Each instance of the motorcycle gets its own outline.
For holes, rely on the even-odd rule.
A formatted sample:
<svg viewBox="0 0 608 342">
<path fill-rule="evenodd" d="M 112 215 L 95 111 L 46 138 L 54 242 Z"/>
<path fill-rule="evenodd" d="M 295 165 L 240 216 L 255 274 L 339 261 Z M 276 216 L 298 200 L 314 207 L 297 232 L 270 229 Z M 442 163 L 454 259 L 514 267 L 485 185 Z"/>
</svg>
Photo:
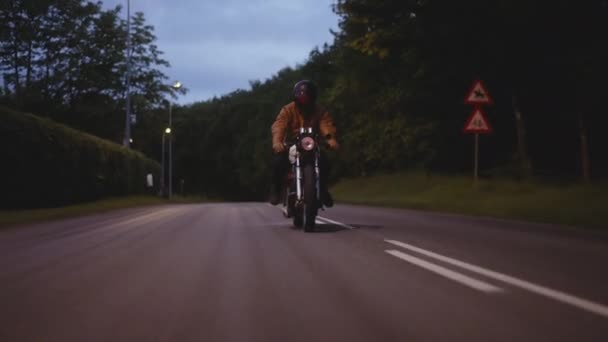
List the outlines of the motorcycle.
<svg viewBox="0 0 608 342">
<path fill-rule="evenodd" d="M 293 225 L 299 229 L 303 228 L 305 232 L 310 232 L 314 231 L 318 210 L 322 208 L 320 181 L 320 145 L 321 137 L 310 127 L 306 127 L 300 129 L 295 141 L 289 148 L 289 160 L 292 166 L 285 179 L 283 208 L 284 216 L 288 218 L 293 218 Z"/>
</svg>

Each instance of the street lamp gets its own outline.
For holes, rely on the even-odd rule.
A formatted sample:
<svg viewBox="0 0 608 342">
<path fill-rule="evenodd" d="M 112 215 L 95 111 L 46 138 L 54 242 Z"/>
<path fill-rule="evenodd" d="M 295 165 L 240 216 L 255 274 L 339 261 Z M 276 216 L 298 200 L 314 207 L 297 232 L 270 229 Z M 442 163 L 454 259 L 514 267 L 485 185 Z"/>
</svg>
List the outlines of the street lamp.
<svg viewBox="0 0 608 342">
<path fill-rule="evenodd" d="M 126 74 L 125 76 L 126 80 L 126 84 L 125 123 L 125 131 L 123 141 L 123 146 L 130 148 L 131 140 L 131 101 L 130 97 L 131 79 L 131 50 L 130 9 L 130 2 L 131 1 L 127 0 L 127 51 Z"/>
<path fill-rule="evenodd" d="M 171 133 L 171 128 L 167 127 L 163 133 L 162 136 L 161 160 L 161 169 L 160 192 L 161 196 L 165 196 L 165 135 L 170 135 Z"/>
<path fill-rule="evenodd" d="M 169 192 L 168 196 L 170 200 L 172 196 L 172 136 L 170 136 L 169 139 L 169 186 L 168 184 Z M 166 129 L 170 132 L 171 132 L 172 124 L 172 103 L 173 102 L 169 101 L 169 127 Z M 180 89 L 183 85 L 178 81 L 177 80 L 171 87 L 176 90 Z"/>
</svg>

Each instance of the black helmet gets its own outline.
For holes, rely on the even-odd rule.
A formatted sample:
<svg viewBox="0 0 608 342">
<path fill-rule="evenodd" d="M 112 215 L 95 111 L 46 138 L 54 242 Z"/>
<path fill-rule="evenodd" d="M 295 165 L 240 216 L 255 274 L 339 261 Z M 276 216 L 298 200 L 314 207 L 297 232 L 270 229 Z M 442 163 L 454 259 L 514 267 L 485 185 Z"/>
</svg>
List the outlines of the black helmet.
<svg viewBox="0 0 608 342">
<path fill-rule="evenodd" d="M 308 80 L 303 80 L 296 83 L 294 87 L 293 92 L 294 101 L 298 106 L 305 107 L 309 107 L 314 106 L 317 98 L 317 89 L 316 85 L 312 82 Z"/>
</svg>

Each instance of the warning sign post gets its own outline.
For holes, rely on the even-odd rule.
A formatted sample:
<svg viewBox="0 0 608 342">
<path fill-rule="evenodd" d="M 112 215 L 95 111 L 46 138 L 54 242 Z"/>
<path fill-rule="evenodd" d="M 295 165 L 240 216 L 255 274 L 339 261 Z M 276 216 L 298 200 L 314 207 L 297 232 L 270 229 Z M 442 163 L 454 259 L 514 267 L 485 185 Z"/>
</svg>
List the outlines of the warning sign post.
<svg viewBox="0 0 608 342">
<path fill-rule="evenodd" d="M 481 106 L 493 104 L 493 101 L 489 94 L 484 84 L 481 80 L 476 80 L 465 98 L 465 103 L 476 107 L 473 112 L 466 122 L 462 132 L 469 134 L 475 134 L 474 153 L 474 181 L 477 185 L 479 164 L 479 134 L 490 134 L 493 130 L 489 121 L 481 109 Z"/>
</svg>

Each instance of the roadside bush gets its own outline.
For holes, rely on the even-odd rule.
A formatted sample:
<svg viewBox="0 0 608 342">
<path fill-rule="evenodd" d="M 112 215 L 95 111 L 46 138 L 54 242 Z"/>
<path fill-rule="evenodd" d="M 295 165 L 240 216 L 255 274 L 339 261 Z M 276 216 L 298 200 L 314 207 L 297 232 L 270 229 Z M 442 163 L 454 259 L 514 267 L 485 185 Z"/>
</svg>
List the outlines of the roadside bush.
<svg viewBox="0 0 608 342">
<path fill-rule="evenodd" d="M 0 149 L 1 153 L 0 172 L 0 208 L 26 208 L 58 206 L 93 200 L 110 196 L 123 196 L 144 193 L 149 190 L 146 186 L 146 174 L 152 173 L 156 182 L 159 178 L 160 168 L 159 164 L 138 152 L 127 149 L 119 145 L 34 115 L 15 111 L 0 106 Z"/>
</svg>

